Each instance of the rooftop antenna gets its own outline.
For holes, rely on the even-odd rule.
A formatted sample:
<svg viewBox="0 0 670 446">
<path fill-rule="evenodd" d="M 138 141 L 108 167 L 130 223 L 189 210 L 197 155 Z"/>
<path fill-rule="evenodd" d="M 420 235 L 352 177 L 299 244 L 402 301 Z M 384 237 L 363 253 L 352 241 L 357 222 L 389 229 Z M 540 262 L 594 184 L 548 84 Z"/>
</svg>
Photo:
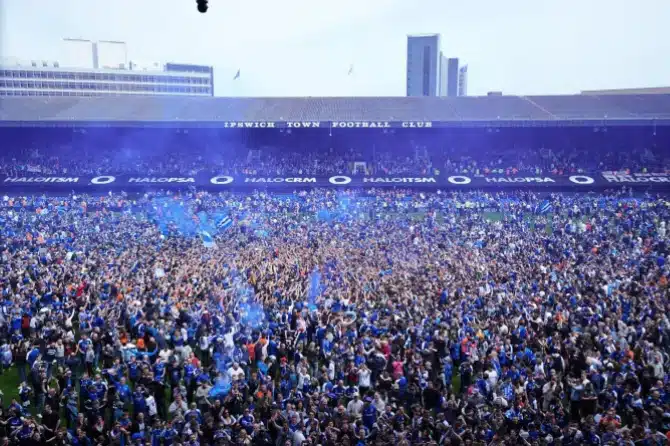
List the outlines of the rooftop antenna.
<svg viewBox="0 0 670 446">
<path fill-rule="evenodd" d="M 104 40 L 97 41 L 93 41 L 88 39 L 74 38 L 64 38 L 63 40 L 66 42 L 90 43 L 92 50 L 92 60 L 94 69 L 99 69 L 99 52 L 98 45 L 101 43 L 107 44 L 122 45 L 124 50 L 124 67 L 128 67 L 128 56 L 127 43 L 122 41 Z"/>
</svg>

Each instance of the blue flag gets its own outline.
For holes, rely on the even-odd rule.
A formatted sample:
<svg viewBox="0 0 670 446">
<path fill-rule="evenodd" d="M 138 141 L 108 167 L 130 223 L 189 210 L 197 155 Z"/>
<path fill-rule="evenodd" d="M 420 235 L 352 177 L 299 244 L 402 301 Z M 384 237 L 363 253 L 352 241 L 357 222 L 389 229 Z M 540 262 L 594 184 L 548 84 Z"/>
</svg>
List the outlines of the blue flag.
<svg viewBox="0 0 670 446">
<path fill-rule="evenodd" d="M 228 216 L 226 216 L 222 218 L 222 219 L 218 221 L 216 227 L 220 230 L 225 230 L 232 226 L 233 222 L 231 218 Z"/>
<path fill-rule="evenodd" d="M 553 209 L 553 205 L 549 200 L 545 200 L 543 201 L 537 205 L 535 213 L 540 215 L 544 215 L 550 213 Z"/>
<path fill-rule="evenodd" d="M 200 232 L 200 236 L 204 246 L 207 248 L 211 248 L 216 247 L 216 244 L 213 238 L 208 232 L 204 231 Z"/>
</svg>

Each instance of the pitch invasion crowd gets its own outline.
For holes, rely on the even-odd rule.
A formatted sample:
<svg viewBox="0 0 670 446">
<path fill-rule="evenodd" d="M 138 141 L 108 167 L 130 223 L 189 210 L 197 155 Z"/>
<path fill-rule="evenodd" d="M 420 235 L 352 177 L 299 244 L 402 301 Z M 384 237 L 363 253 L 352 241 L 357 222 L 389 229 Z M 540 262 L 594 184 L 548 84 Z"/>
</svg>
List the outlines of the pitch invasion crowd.
<svg viewBox="0 0 670 446">
<path fill-rule="evenodd" d="M 5 197 L 0 203 L 1 364 L 7 373 L 20 375 L 21 387 L 4 396 L 0 424 L 4 444 L 197 446 L 202 445 L 663 445 L 670 439 L 668 280 L 666 224 L 670 209 L 661 198 L 625 199 L 621 196 L 552 196 L 553 213 L 539 217 L 532 212 L 543 197 L 376 191 L 365 195 L 314 190 L 288 196 L 248 195 Z M 180 236 L 178 223 L 159 224 L 168 199 L 193 213 L 227 207 L 234 224 L 216 237 L 216 246 L 206 245 L 201 238 Z"/>
</svg>

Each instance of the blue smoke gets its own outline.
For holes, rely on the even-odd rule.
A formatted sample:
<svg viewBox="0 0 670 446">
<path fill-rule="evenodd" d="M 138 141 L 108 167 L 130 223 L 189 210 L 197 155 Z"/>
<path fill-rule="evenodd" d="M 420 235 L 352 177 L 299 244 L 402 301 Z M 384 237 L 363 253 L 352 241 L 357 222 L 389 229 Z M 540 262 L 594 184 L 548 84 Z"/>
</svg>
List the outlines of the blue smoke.
<svg viewBox="0 0 670 446">
<path fill-rule="evenodd" d="M 316 267 L 310 275 L 310 286 L 308 292 L 308 307 L 310 310 L 314 310 L 318 307 L 316 303 L 317 299 L 323 292 L 324 287 L 321 283 L 321 274 Z"/>
<path fill-rule="evenodd" d="M 215 380 L 214 385 L 209 392 L 209 396 L 213 398 L 224 397 L 228 394 L 231 389 L 231 379 L 225 372 L 223 375 Z"/>
<path fill-rule="evenodd" d="M 262 327 L 266 320 L 265 313 L 263 306 L 256 301 L 253 289 L 248 285 L 240 280 L 240 278 L 236 278 L 234 283 L 237 305 L 237 310 L 240 322 L 243 326 L 252 328 L 253 329 L 258 329 Z"/>
<path fill-rule="evenodd" d="M 167 234 L 171 231 L 176 231 L 178 234 L 186 236 L 194 236 L 198 234 L 198 222 L 193 213 L 183 202 L 170 197 L 167 197 L 156 200 L 156 205 L 148 207 L 148 216 L 153 219 L 163 234 Z"/>
</svg>

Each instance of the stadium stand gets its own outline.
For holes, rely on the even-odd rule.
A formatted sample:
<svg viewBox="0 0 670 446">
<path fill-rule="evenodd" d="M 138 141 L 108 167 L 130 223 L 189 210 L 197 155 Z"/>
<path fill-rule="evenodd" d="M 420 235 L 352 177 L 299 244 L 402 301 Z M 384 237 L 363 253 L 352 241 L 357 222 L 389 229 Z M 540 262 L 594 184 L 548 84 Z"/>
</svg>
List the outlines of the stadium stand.
<svg viewBox="0 0 670 446">
<path fill-rule="evenodd" d="M 201 98 L 91 97 L 74 98 L 7 97 L 0 99 L 0 122 L 41 121 L 85 122 L 98 121 L 180 122 L 259 121 L 438 121 L 448 122 L 469 121 L 515 121 L 610 120 L 631 120 L 670 117 L 670 95 L 613 96 L 594 96 L 586 95 L 521 97 L 517 96 L 487 97 L 431 98 Z"/>
</svg>

